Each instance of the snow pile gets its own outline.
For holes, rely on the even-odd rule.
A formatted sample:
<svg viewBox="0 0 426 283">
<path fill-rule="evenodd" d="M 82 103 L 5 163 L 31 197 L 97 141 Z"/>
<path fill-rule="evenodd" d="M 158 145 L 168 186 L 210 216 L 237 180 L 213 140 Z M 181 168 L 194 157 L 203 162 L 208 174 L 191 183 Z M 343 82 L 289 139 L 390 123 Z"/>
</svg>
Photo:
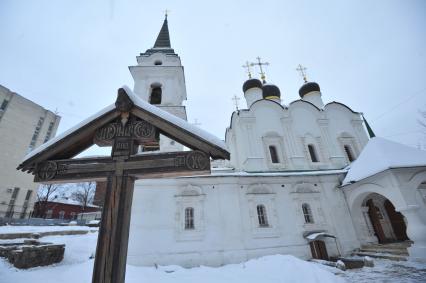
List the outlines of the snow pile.
<svg viewBox="0 0 426 283">
<path fill-rule="evenodd" d="M 375 137 L 370 140 L 364 148 L 360 155 L 350 166 L 348 173 L 343 181 L 343 185 L 358 181 L 388 169 L 395 168 L 421 166 L 426 166 L 426 151 L 421 150 L 404 145 L 381 138 Z"/>
</svg>

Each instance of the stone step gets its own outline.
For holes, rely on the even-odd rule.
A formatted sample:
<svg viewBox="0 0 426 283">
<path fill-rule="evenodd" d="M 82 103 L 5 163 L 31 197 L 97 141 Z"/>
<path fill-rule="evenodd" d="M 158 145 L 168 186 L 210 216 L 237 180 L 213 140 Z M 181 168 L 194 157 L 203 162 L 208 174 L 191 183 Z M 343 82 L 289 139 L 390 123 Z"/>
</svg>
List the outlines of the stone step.
<svg viewBox="0 0 426 283">
<path fill-rule="evenodd" d="M 374 258 L 386 259 L 396 261 L 407 261 L 407 257 L 399 255 L 395 255 L 387 253 L 381 253 L 367 252 L 363 252 L 359 251 L 361 252 L 356 252 L 353 254 L 360 256 L 368 256 Z"/>
<path fill-rule="evenodd" d="M 407 249 L 398 249 L 382 248 L 378 249 L 374 248 L 362 248 L 361 247 L 360 252 L 377 253 L 385 253 L 389 254 L 398 255 L 408 256 L 408 252 Z"/>
</svg>

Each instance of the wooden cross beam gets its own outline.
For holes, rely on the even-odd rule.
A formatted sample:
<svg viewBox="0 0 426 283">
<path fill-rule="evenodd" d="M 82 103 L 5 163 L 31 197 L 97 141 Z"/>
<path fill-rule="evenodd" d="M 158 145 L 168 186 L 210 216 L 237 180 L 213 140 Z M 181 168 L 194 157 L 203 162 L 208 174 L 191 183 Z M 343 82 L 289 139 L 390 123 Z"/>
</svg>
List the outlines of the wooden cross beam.
<svg viewBox="0 0 426 283">
<path fill-rule="evenodd" d="M 54 139 L 46 149 L 28 157 L 19 165 L 18 169 L 34 174 L 34 182 L 48 183 L 107 180 L 107 187 L 98 239 L 92 282 L 97 283 L 123 283 L 125 279 L 125 274 L 132 201 L 135 179 L 150 178 L 198 175 L 210 173 L 210 155 L 215 154 L 225 159 L 229 159 L 229 153 L 224 148 L 210 141 L 211 137 L 198 135 L 199 129 L 190 133 L 191 128 L 179 121 L 158 109 L 141 101 L 132 95 L 132 99 L 122 87 L 118 92 L 118 96 L 114 107 L 110 107 L 100 115 L 61 138 Z M 195 150 L 189 151 L 162 153 L 143 153 L 144 148 L 158 143 L 160 133 L 186 145 Z M 112 148 L 110 157 L 76 158 L 70 158 L 93 144 L 100 146 L 108 146 Z"/>
</svg>

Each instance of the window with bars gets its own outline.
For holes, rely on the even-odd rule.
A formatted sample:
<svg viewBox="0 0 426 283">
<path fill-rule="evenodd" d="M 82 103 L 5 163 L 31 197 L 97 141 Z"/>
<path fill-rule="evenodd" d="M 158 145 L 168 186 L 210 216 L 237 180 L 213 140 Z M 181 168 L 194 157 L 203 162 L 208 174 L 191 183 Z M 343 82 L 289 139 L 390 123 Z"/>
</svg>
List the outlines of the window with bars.
<svg viewBox="0 0 426 283">
<path fill-rule="evenodd" d="M 348 145 L 344 145 L 344 149 L 347 157 L 350 162 L 354 161 L 355 159 L 353 154 L 352 151 L 351 147 Z"/>
<path fill-rule="evenodd" d="M 276 146 L 271 145 L 270 147 L 269 145 L 269 150 L 271 158 L 272 163 L 276 163 L 275 164 L 280 162 L 279 159 Z"/>
<path fill-rule="evenodd" d="M 53 211 L 54 210 L 51 209 L 47 210 L 46 214 L 46 218 L 48 219 L 52 218 Z"/>
<path fill-rule="evenodd" d="M 314 223 L 314 221 L 311 209 L 309 204 L 305 203 L 302 204 L 302 209 L 305 221 L 305 223 Z"/>
<path fill-rule="evenodd" d="M 308 149 L 310 156 L 312 162 L 319 162 L 319 161 L 315 147 L 313 144 L 309 144 L 308 147 Z"/>
<path fill-rule="evenodd" d="M 257 210 L 258 222 L 260 227 L 267 227 L 269 226 L 268 222 L 266 209 L 264 205 L 257 205 Z"/>
<path fill-rule="evenodd" d="M 188 208 L 185 208 L 185 230 L 191 230 L 195 228 L 194 225 L 194 208 L 190 207 L 186 207 Z"/>
</svg>

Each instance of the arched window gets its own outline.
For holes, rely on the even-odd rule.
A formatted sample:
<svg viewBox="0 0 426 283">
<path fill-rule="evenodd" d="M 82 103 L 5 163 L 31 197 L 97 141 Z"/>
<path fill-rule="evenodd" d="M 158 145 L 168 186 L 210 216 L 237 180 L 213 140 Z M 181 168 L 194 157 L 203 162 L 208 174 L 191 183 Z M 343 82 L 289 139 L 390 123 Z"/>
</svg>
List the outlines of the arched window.
<svg viewBox="0 0 426 283">
<path fill-rule="evenodd" d="M 194 229 L 194 209 L 192 207 L 188 207 L 186 208 L 185 209 L 185 230 L 189 230 Z"/>
<path fill-rule="evenodd" d="M 279 159 L 277 152 L 276 146 L 271 145 L 270 147 L 269 145 L 269 150 L 271 158 L 272 163 L 278 163 L 280 162 Z"/>
<path fill-rule="evenodd" d="M 302 205 L 302 210 L 304 215 L 305 223 L 314 223 L 314 221 L 311 209 L 309 205 L 310 204 L 304 203 Z"/>
<path fill-rule="evenodd" d="M 314 145 L 310 144 L 309 143 L 308 148 L 312 163 L 313 162 L 319 162 L 319 161 Z"/>
<path fill-rule="evenodd" d="M 352 153 L 351 147 L 348 145 L 344 145 L 344 149 L 346 154 L 349 161 L 351 162 L 355 160 L 354 155 Z"/>
<path fill-rule="evenodd" d="M 264 205 L 257 205 L 257 209 L 258 221 L 260 227 L 267 227 L 269 226 L 266 211 L 266 209 Z"/>
<path fill-rule="evenodd" d="M 150 104 L 161 104 L 162 98 L 162 90 L 161 86 L 162 85 L 156 84 L 152 86 L 151 91 L 150 100 Z"/>
</svg>

